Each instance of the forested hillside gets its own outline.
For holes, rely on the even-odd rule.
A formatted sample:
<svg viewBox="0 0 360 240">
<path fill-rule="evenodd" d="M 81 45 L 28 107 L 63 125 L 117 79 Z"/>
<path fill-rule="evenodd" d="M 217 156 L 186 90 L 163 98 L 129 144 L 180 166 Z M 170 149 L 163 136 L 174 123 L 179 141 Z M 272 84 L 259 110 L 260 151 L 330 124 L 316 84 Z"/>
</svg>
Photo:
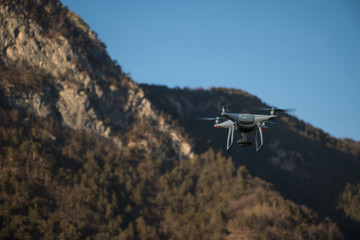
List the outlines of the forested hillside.
<svg viewBox="0 0 360 240">
<path fill-rule="evenodd" d="M 240 90 L 226 89 L 199 90 L 181 89 L 153 86 L 139 86 L 108 56 L 105 46 L 79 17 L 56 0 L 0 0 L 0 144 L 0 239 L 340 239 L 358 236 L 359 210 L 359 146 L 357 142 L 337 140 L 287 114 L 281 117 L 282 126 L 274 126 L 274 133 L 266 136 L 266 147 L 257 155 L 253 148 L 243 149 L 233 148 L 230 153 L 223 151 L 226 133 L 214 129 L 211 123 L 198 123 L 193 119 L 197 116 L 217 116 L 219 104 L 230 103 L 234 110 L 244 110 L 246 106 L 265 106 L 259 99 Z"/>
<path fill-rule="evenodd" d="M 285 114 L 280 115 L 275 124 L 271 124 L 269 130 L 264 133 L 264 148 L 257 154 L 253 145 L 244 149 L 235 145 L 226 153 L 226 146 L 227 130 L 213 128 L 214 122 L 198 121 L 198 117 L 214 117 L 219 116 L 222 104 L 228 104 L 231 111 L 236 112 L 267 113 L 256 109 L 269 107 L 258 98 L 246 92 L 236 89 L 214 88 L 208 90 L 200 89 L 170 89 L 165 86 L 142 85 L 146 95 L 154 105 L 166 113 L 171 115 L 178 120 L 178 124 L 186 129 L 190 137 L 194 140 L 194 150 L 199 153 L 204 151 L 210 146 L 215 149 L 225 151 L 224 155 L 232 157 L 235 166 L 246 166 L 250 173 L 274 184 L 275 188 L 285 197 L 290 199 L 301 205 L 305 205 L 315 210 L 323 217 L 330 217 L 338 223 L 349 239 L 355 239 L 359 236 L 360 222 L 358 217 L 360 206 L 359 190 L 360 176 L 360 143 L 349 139 L 337 139 L 293 116 Z M 235 141 L 240 135 L 235 135 Z"/>
<path fill-rule="evenodd" d="M 210 149 L 203 154 L 186 161 L 179 162 L 175 153 L 172 158 L 162 159 L 155 153 L 134 147 L 120 150 L 110 141 L 89 132 L 75 131 L 60 125 L 53 119 L 45 119 L 22 114 L 18 110 L 1 109 L 1 147 L 0 203 L 1 239 L 84 239 L 88 237 L 96 239 L 236 239 L 240 236 L 247 238 L 262 239 L 341 239 L 342 235 L 336 225 L 328 219 L 322 220 L 316 213 L 304 206 L 299 206 L 281 197 L 270 184 L 251 176 L 245 167 L 235 167 L 230 159 Z"/>
</svg>

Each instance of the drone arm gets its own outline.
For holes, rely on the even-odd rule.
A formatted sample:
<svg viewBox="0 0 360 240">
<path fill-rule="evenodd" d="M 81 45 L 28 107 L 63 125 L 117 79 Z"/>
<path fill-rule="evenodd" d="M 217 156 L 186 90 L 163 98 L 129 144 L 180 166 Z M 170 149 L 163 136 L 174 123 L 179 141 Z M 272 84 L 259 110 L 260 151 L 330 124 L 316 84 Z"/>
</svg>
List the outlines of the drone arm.
<svg viewBox="0 0 360 240">
<path fill-rule="evenodd" d="M 228 151 L 231 147 L 233 143 L 234 131 L 234 125 L 232 124 L 233 125 L 229 126 L 228 134 L 227 143 L 227 149 Z"/>
<path fill-rule="evenodd" d="M 263 136 L 261 124 L 257 124 L 258 130 L 257 132 L 255 129 L 255 139 L 256 147 L 256 151 L 259 152 L 263 146 Z M 259 143 L 259 139 L 260 141 L 260 146 Z M 259 137 L 258 135 L 259 133 Z"/>
</svg>

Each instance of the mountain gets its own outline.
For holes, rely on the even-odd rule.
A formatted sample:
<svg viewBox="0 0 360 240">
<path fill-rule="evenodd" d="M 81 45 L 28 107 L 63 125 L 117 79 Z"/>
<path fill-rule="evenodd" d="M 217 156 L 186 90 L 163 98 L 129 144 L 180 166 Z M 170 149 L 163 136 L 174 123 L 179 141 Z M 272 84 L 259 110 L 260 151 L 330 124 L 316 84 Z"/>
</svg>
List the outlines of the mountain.
<svg viewBox="0 0 360 240">
<path fill-rule="evenodd" d="M 232 157 L 235 166 L 245 166 L 251 174 L 273 184 L 282 195 L 300 205 L 305 205 L 316 211 L 323 217 L 330 217 L 335 220 L 348 235 L 354 237 L 358 236 L 359 223 L 358 218 L 359 214 L 360 164 L 360 143 L 349 139 L 337 139 L 322 131 L 290 115 L 284 114 L 279 117 L 278 124 L 272 124 L 269 130 L 264 133 L 264 147 L 259 153 L 255 153 L 254 147 L 244 148 L 234 146 L 225 154 Z M 170 89 L 164 86 L 142 85 L 146 95 L 156 107 L 179 120 L 179 125 L 185 128 L 194 142 L 194 151 L 199 154 L 210 146 L 216 150 L 226 149 L 227 130 L 213 128 L 213 122 L 196 121 L 199 116 L 219 116 L 222 104 L 228 104 L 233 112 L 248 112 L 254 109 L 260 109 L 268 106 L 255 96 L 241 90 L 220 88 L 213 88 L 209 90 L 197 89 Z"/>
<path fill-rule="evenodd" d="M 156 114 L 148 100 L 144 97 L 143 92 L 126 74 L 122 73 L 121 68 L 112 61 L 105 50 L 105 45 L 97 39 L 96 34 L 74 13 L 68 10 L 57 1 L 3 1 L 1 11 L 3 18 L 0 40 L 1 44 L 2 80 L 2 94 L 7 100 L 7 104 L 11 107 L 27 109 L 42 117 L 53 117 L 67 126 L 75 130 L 88 130 L 105 137 L 111 137 L 118 145 L 122 145 L 122 140 L 116 137 L 117 132 L 124 130 L 132 120 L 139 117 L 148 119 L 160 124 L 159 131 L 168 133 L 170 126 Z M 191 154 L 190 147 L 186 140 L 181 139 L 172 139 L 171 143 L 186 156 Z M 174 132 L 172 135 L 182 136 Z M 154 140 L 147 139 L 147 142 Z"/>
<path fill-rule="evenodd" d="M 257 155 L 252 148 L 244 149 L 234 148 L 229 152 L 223 151 L 226 133 L 213 129 L 212 124 L 195 121 L 196 116 L 215 116 L 221 103 L 229 103 L 234 111 L 248 110 L 252 107 L 265 106 L 259 99 L 241 90 L 227 89 L 194 90 L 188 89 L 171 89 L 159 86 L 137 85 L 107 54 L 106 47 L 80 18 L 56 0 L 1 0 L 0 5 L 0 142 L 0 239 L 340 239 L 357 237 L 359 220 L 359 143 L 349 140 L 337 140 L 288 114 L 281 117 L 282 126 L 276 126 L 266 136 L 264 149 Z"/>
</svg>

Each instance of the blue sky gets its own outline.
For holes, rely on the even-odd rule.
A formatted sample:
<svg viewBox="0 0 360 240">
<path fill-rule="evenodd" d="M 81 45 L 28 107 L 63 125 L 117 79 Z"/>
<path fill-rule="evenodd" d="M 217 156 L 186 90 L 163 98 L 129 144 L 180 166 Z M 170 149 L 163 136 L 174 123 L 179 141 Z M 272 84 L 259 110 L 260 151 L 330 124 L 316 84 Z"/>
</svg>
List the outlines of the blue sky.
<svg viewBox="0 0 360 240">
<path fill-rule="evenodd" d="M 338 138 L 346 137 L 360 140 L 360 14 L 360 0 L 303 0 L 299 1 L 277 0 L 208 0 L 184 1 L 168 0 L 157 1 L 135 0 L 105 1 L 85 0 L 61 0 L 62 3 L 81 16 L 98 35 L 105 44 L 110 55 L 138 83 L 160 84 L 175 87 L 206 88 L 217 86 L 242 89 L 257 96 L 268 105 L 284 108 L 298 108 L 294 115 Z"/>
</svg>

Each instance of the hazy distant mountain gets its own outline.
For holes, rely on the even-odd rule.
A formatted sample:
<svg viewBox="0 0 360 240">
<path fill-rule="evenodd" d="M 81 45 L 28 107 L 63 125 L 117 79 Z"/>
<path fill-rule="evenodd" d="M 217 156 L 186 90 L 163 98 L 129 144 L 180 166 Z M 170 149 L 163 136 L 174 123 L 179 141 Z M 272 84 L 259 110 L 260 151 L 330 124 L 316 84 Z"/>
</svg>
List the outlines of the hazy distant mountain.
<svg viewBox="0 0 360 240">
<path fill-rule="evenodd" d="M 0 116 L 0 239 L 7 239 L 147 239 L 339 239 L 359 236 L 359 143 L 349 140 L 337 140 L 291 116 L 283 115 L 279 124 L 266 133 L 264 150 L 257 154 L 253 148 L 239 149 L 235 146 L 230 152 L 223 152 L 226 136 L 224 131 L 213 129 L 212 124 L 195 121 L 196 116 L 217 116 L 220 104 L 227 103 L 233 111 L 249 111 L 253 108 L 264 105 L 259 99 L 240 90 L 228 89 L 195 90 L 150 86 L 137 86 L 108 55 L 105 46 L 79 17 L 55 0 L 6 0 L 0 2 Z"/>
</svg>

